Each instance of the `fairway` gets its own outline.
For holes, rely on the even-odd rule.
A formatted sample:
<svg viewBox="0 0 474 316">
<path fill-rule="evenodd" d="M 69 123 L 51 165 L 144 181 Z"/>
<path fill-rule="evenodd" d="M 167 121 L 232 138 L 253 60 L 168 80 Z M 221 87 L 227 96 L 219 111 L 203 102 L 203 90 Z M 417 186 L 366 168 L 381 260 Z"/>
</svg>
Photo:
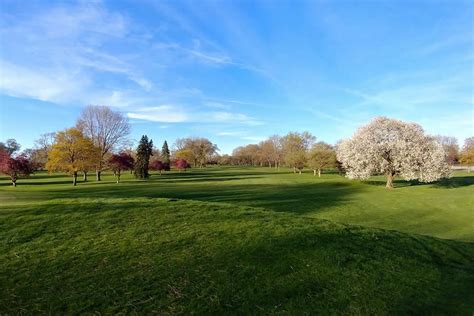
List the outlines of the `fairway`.
<svg viewBox="0 0 474 316">
<path fill-rule="evenodd" d="M 423 313 L 427 312 L 469 314 L 474 307 L 474 219 L 473 214 L 474 176 L 460 173 L 453 178 L 437 184 L 396 183 L 396 189 L 386 191 L 382 178 L 374 178 L 367 182 L 351 181 L 336 174 L 324 174 L 320 179 L 308 173 L 297 175 L 285 169 L 220 167 L 210 167 L 186 172 L 171 172 L 161 175 L 153 174 L 149 181 L 140 181 L 124 174 L 122 183 L 116 184 L 111 174 L 106 174 L 102 182 L 91 181 L 72 187 L 70 177 L 62 174 L 49 175 L 41 172 L 27 179 L 19 179 L 17 188 L 10 187 L 6 178 L 2 178 L 0 188 L 0 307 L 7 313 L 131 313 L 186 314 L 233 313 L 350 314 Z"/>
<path fill-rule="evenodd" d="M 112 174 L 106 174 L 102 182 L 88 181 L 75 188 L 71 186 L 71 178 L 64 174 L 55 174 L 51 175 L 41 172 L 27 179 L 20 180 L 18 188 L 11 188 L 7 179 L 1 181 L 0 198 L 3 203 L 32 202 L 60 198 L 109 198 L 148 197 L 171 198 L 231 203 L 240 206 L 262 207 L 272 211 L 285 212 L 302 216 L 329 220 L 349 224 L 353 224 L 445 238 L 474 242 L 474 174 L 457 172 L 452 178 L 433 184 L 422 184 L 397 180 L 395 190 L 386 190 L 384 177 L 374 177 L 367 181 L 351 181 L 336 173 L 324 174 L 321 178 L 315 177 L 309 171 L 300 175 L 294 174 L 284 167 L 279 170 L 267 168 L 210 167 L 186 172 L 169 172 L 161 175 L 155 173 L 148 181 L 136 180 L 131 174 L 122 175 L 122 183 L 116 184 Z"/>
</svg>

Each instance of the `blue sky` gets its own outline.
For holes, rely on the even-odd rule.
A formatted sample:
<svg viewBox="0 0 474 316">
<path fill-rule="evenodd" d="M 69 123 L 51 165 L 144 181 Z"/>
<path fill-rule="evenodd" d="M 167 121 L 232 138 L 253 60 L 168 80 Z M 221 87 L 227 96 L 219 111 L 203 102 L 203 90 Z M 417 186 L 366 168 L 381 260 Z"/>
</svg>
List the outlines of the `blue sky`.
<svg viewBox="0 0 474 316">
<path fill-rule="evenodd" d="M 90 104 L 109 105 L 131 117 L 133 140 L 145 133 L 160 145 L 166 138 L 171 144 L 177 137 L 204 136 L 218 144 L 222 153 L 229 153 L 235 146 L 256 142 L 273 134 L 307 130 L 322 140 L 333 143 L 352 134 L 356 128 L 379 114 L 420 123 L 428 133 L 454 136 L 461 140 L 474 134 L 473 86 L 474 82 L 474 1 L 269 1 L 63 1 L 16 1 L 0 0 L 0 139 L 15 138 L 25 147 L 31 146 L 39 134 L 72 127 L 83 106 Z"/>
</svg>

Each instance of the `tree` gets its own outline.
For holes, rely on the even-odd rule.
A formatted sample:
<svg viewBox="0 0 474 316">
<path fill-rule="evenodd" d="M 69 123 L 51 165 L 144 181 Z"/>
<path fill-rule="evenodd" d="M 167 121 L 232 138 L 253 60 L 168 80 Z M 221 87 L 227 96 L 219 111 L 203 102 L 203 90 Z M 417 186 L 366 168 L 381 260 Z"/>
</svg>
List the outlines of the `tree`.
<svg viewBox="0 0 474 316">
<path fill-rule="evenodd" d="M 121 172 L 127 170 L 132 170 L 134 167 L 134 161 L 133 157 L 129 154 L 124 152 L 122 152 L 118 154 L 112 154 L 112 155 L 108 160 L 108 165 L 113 172 L 115 177 L 116 177 L 116 182 L 119 183 L 121 175 Z"/>
<path fill-rule="evenodd" d="M 474 165 L 474 137 L 470 137 L 465 140 L 463 148 L 460 155 L 460 159 L 459 160 L 462 165 L 464 165 L 468 166 L 468 172 L 470 172 L 470 166 Z"/>
<path fill-rule="evenodd" d="M 4 150 L 0 150 L 0 173 L 4 174 L 9 176 L 11 180 L 13 186 L 16 187 L 17 183 L 18 176 L 28 176 L 33 173 L 34 169 L 33 165 L 31 163 L 24 155 L 20 155 L 16 157 L 12 157 L 8 151 Z"/>
<path fill-rule="evenodd" d="M 112 151 L 116 147 L 125 141 L 130 132 L 130 126 L 127 118 L 122 113 L 111 110 L 111 108 L 106 106 L 87 106 L 82 112 L 77 122 L 77 128 L 81 130 L 85 136 L 91 139 L 95 145 L 100 150 L 100 154 L 96 164 L 96 173 L 97 181 L 101 181 L 101 172 L 105 162 L 106 155 Z"/>
<path fill-rule="evenodd" d="M 171 162 L 170 157 L 170 152 L 167 141 L 165 140 L 163 144 L 161 153 L 162 157 L 164 163 L 168 164 L 168 166 L 169 166 Z"/>
<path fill-rule="evenodd" d="M 315 176 L 317 171 L 319 177 L 321 177 L 321 171 L 323 168 L 334 167 L 336 166 L 336 152 L 332 146 L 323 142 L 319 142 L 314 144 L 310 151 L 308 155 L 308 164 L 313 170 Z"/>
<path fill-rule="evenodd" d="M 94 166 L 97 158 L 100 154 L 100 149 L 94 145 L 91 139 L 85 137 L 83 133 L 76 128 L 70 128 L 57 133 L 55 142 L 50 151 L 48 156 L 48 160 L 46 164 L 46 169 L 50 171 L 62 171 L 67 172 L 73 176 L 73 185 L 77 186 L 77 176 L 78 172 L 90 169 Z"/>
<path fill-rule="evenodd" d="M 31 151 L 30 156 L 30 161 L 39 169 L 43 169 L 47 162 L 49 152 L 54 144 L 55 138 L 56 133 L 49 133 L 41 134 L 39 139 L 36 140 L 34 147 Z"/>
<path fill-rule="evenodd" d="M 204 167 L 207 163 L 217 152 L 219 150 L 218 147 L 209 140 L 205 138 L 185 138 L 181 139 L 177 139 L 174 145 L 175 149 L 175 157 L 179 155 L 182 156 L 185 154 L 188 161 L 192 161 L 194 166 Z M 178 157 L 180 158 L 184 158 L 186 157 Z"/>
<path fill-rule="evenodd" d="M 168 164 L 156 159 L 157 160 L 153 160 L 150 164 L 150 169 L 153 170 L 159 171 L 160 175 L 162 175 L 162 172 L 165 171 L 169 171 L 170 169 L 170 168 L 169 164 Z"/>
<path fill-rule="evenodd" d="M 150 156 L 152 155 L 153 147 L 153 141 L 148 139 L 147 135 L 143 135 L 138 145 L 137 150 L 137 157 L 135 165 L 134 174 L 135 172 L 135 177 L 141 179 L 145 179 L 149 178 L 149 166 Z"/>
<path fill-rule="evenodd" d="M 358 129 L 351 139 L 342 141 L 337 148 L 337 159 L 342 162 L 348 178 L 366 179 L 375 174 L 383 174 L 387 176 L 386 188 L 393 188 L 394 177 L 399 176 L 407 180 L 417 179 L 422 182 L 432 182 L 444 177 L 450 176 L 450 169 L 445 160 L 445 153 L 443 147 L 432 137 L 425 136 L 423 129 L 417 124 L 404 122 L 384 117 L 378 117 L 368 124 Z"/>
<path fill-rule="evenodd" d="M 179 171 L 183 170 L 186 171 L 190 166 L 188 162 L 184 159 L 177 159 L 175 162 L 175 166 Z"/>
<path fill-rule="evenodd" d="M 227 154 L 224 154 L 218 158 L 218 164 L 221 165 L 232 165 L 233 163 L 233 157 Z"/>
<path fill-rule="evenodd" d="M 313 135 L 308 132 L 299 133 L 291 132 L 282 138 L 282 147 L 285 163 L 289 166 L 293 168 L 294 174 L 298 170 L 300 174 L 305 165 L 307 156 L 307 152 L 316 139 Z"/>
<path fill-rule="evenodd" d="M 0 143 L 0 151 L 6 151 L 9 155 L 13 155 L 16 152 L 20 150 L 21 146 L 15 139 L 7 139 L 5 143 L 1 142 Z"/>
<path fill-rule="evenodd" d="M 456 137 L 443 136 L 439 135 L 435 137 L 436 141 L 442 145 L 446 155 L 445 159 L 448 164 L 451 165 L 458 163 L 459 159 L 459 148 Z"/>
</svg>

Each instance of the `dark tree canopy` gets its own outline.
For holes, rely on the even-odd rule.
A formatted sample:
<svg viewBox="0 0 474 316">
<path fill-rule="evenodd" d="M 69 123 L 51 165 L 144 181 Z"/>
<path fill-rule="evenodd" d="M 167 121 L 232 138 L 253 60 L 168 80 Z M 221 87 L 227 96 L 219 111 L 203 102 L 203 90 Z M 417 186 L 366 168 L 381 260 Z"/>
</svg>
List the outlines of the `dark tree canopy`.
<svg viewBox="0 0 474 316">
<path fill-rule="evenodd" d="M 143 135 L 141 139 L 137 148 L 137 156 L 136 160 L 134 173 L 136 178 L 141 179 L 147 179 L 149 176 L 149 168 L 150 156 L 152 155 L 153 147 L 153 141 L 148 139 L 147 135 Z"/>
<path fill-rule="evenodd" d="M 134 167 L 134 161 L 133 157 L 129 154 L 124 152 L 122 152 L 118 154 L 114 154 L 109 158 L 108 163 L 109 166 L 112 171 L 117 179 L 117 184 L 120 180 L 121 172 L 127 170 L 132 170 Z"/>
<path fill-rule="evenodd" d="M 11 155 L 20 150 L 21 146 L 15 139 L 8 139 L 4 142 L 0 142 L 0 151 L 4 151 Z"/>
<path fill-rule="evenodd" d="M 162 147 L 162 153 L 161 151 L 162 158 L 164 163 L 168 164 L 169 167 L 170 163 L 170 152 L 167 141 L 165 140 Z"/>
<path fill-rule="evenodd" d="M 163 162 L 159 160 L 155 160 L 150 163 L 150 169 L 154 170 L 159 171 L 160 175 L 161 175 L 163 171 L 169 171 L 170 169 L 170 165 L 167 163 Z"/>
</svg>

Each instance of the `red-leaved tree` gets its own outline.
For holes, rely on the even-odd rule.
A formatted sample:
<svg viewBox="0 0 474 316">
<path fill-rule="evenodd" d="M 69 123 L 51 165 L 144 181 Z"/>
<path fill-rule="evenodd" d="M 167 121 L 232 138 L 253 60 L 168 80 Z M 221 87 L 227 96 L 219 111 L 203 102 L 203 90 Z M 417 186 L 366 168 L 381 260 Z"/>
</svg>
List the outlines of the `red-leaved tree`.
<svg viewBox="0 0 474 316">
<path fill-rule="evenodd" d="M 12 185 L 16 188 L 16 183 L 19 176 L 28 176 L 34 172 L 34 166 L 25 156 L 21 155 L 14 158 L 7 152 L 2 150 L 0 153 L 0 173 L 7 175 L 11 178 Z"/>
<path fill-rule="evenodd" d="M 118 154 L 114 154 L 110 157 L 108 161 L 108 165 L 113 172 L 115 177 L 117 178 L 116 182 L 119 183 L 122 170 L 123 171 L 128 170 L 132 170 L 134 166 L 134 160 L 132 156 L 130 154 L 122 152 Z"/>
<path fill-rule="evenodd" d="M 179 171 L 183 170 L 186 171 L 189 167 L 190 169 L 190 165 L 185 159 L 179 158 L 181 159 L 177 159 L 174 164 L 175 164 L 175 166 Z"/>
<path fill-rule="evenodd" d="M 169 171 L 170 169 L 170 168 L 169 164 L 158 160 L 153 160 L 155 161 L 150 162 L 149 168 L 152 170 L 160 171 L 159 172 L 161 176 L 162 174 L 162 172 L 165 171 Z"/>
</svg>

